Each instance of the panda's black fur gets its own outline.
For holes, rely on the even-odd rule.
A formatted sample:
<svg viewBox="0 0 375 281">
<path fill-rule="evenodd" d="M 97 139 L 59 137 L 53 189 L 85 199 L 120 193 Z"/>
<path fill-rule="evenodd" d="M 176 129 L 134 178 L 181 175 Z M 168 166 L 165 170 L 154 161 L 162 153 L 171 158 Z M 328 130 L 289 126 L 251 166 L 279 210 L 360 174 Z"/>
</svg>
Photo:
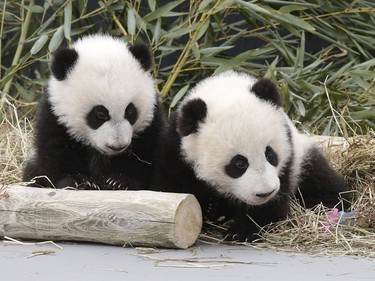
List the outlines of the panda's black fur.
<svg viewBox="0 0 375 281">
<path fill-rule="evenodd" d="M 224 235 L 226 240 L 252 241 L 258 237 L 259 228 L 286 218 L 290 208 L 290 201 L 294 196 L 306 207 L 310 208 L 321 202 L 328 207 L 343 207 L 340 198 L 346 199 L 343 204 L 347 207 L 350 198 L 347 185 L 342 176 L 332 169 L 324 155 L 308 137 L 298 132 L 281 108 L 281 98 L 275 85 L 268 79 L 257 80 L 245 74 L 230 71 L 205 79 L 189 92 L 172 116 L 167 138 L 161 149 L 154 185 L 165 191 L 194 194 L 200 202 L 204 217 L 212 221 L 219 217 L 235 221 Z M 246 186 L 246 182 L 240 182 L 242 176 L 249 172 L 255 175 L 249 174 L 248 180 L 270 188 L 266 190 L 261 189 L 240 198 L 249 189 L 256 189 L 253 185 Z M 264 184 L 273 173 L 277 173 L 279 184 L 272 180 Z M 259 169 L 266 166 L 269 171 L 259 173 L 260 180 L 254 178 Z M 263 154 L 255 154 L 259 146 L 264 150 Z M 228 156 L 222 156 L 229 151 Z M 235 189 L 241 194 L 235 194 Z M 268 132 L 266 126 L 271 127 Z M 252 132 L 253 127 L 258 127 Z"/>
<path fill-rule="evenodd" d="M 54 187 L 58 188 L 73 187 L 80 189 L 146 189 L 150 187 L 155 162 L 155 158 L 166 124 L 153 84 L 153 80 L 148 72 L 152 62 L 150 51 L 143 45 L 130 46 L 118 39 L 105 35 L 97 35 L 81 38 L 77 45 L 59 50 L 54 56 L 51 67 L 52 74 L 48 91 L 39 104 L 35 130 L 34 148 L 26 163 L 23 173 L 23 180 L 33 186 Z M 113 145 L 94 146 L 95 136 L 89 141 L 89 136 L 104 124 L 114 121 L 108 132 L 116 130 L 113 134 Z M 131 78 L 118 88 L 114 87 L 112 83 L 118 83 L 127 77 L 116 77 L 120 70 Z M 108 107 L 120 111 L 118 120 L 115 122 L 114 112 L 108 111 L 102 102 Z M 58 109 L 57 103 L 71 102 L 67 109 Z M 69 107 L 73 107 L 77 111 L 83 111 L 81 117 L 74 117 L 75 111 L 69 112 Z M 134 93 L 140 86 L 137 84 L 147 84 L 146 90 Z M 94 92 L 103 84 L 107 84 L 100 93 Z M 123 133 L 120 129 L 123 125 L 129 132 Z M 64 94 L 57 93 L 58 89 L 64 89 Z M 74 75 L 82 76 L 73 82 Z M 84 71 L 74 72 L 77 67 Z M 71 124 L 78 125 L 73 130 Z M 96 54 L 96 47 L 101 53 Z M 78 66 L 82 57 L 82 65 Z M 92 52 L 88 56 L 85 52 Z M 93 74 L 96 70 L 99 74 Z M 108 134 L 108 142 L 111 138 Z M 138 108 L 143 106 L 148 108 Z"/>
</svg>

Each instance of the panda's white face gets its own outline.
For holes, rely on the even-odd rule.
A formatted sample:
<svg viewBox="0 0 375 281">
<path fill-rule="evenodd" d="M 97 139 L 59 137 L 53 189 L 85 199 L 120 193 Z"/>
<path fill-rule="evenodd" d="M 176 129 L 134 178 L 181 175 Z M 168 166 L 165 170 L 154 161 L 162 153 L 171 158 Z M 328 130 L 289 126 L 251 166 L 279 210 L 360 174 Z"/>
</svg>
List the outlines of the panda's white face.
<svg viewBox="0 0 375 281">
<path fill-rule="evenodd" d="M 197 177 L 207 182 L 225 196 L 235 198 L 251 205 L 261 205 L 272 199 L 278 192 L 280 188 L 280 182 L 279 178 L 291 153 L 291 147 L 286 128 L 287 124 L 284 115 L 281 110 L 257 97 L 249 91 L 255 80 L 248 76 L 244 76 L 234 72 L 230 72 L 207 79 L 197 86 L 183 102 L 182 106 L 192 100 L 199 98 L 207 105 L 207 112 L 205 118 L 199 125 L 197 131 L 181 138 L 181 149 L 186 161 L 192 165 Z"/>
<path fill-rule="evenodd" d="M 78 54 L 78 58 L 64 80 L 51 77 L 49 85 L 49 98 L 54 112 L 58 118 L 59 122 L 65 126 L 72 137 L 96 149 L 104 154 L 111 155 L 120 153 L 127 149 L 131 143 L 133 137 L 144 130 L 152 121 L 156 99 L 153 80 L 150 74 L 145 71 L 137 59 L 133 57 L 126 44 L 118 39 L 102 35 L 86 37 L 75 43 L 72 47 Z"/>
</svg>

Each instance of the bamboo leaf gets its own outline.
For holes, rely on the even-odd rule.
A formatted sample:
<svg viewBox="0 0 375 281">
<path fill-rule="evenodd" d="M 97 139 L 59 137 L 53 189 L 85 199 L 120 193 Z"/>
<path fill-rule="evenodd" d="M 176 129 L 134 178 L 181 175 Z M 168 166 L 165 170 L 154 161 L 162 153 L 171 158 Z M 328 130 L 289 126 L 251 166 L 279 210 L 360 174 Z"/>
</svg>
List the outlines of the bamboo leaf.
<svg viewBox="0 0 375 281">
<path fill-rule="evenodd" d="M 72 12 L 72 0 L 68 1 L 64 9 L 64 35 L 66 39 L 70 42 L 71 40 L 71 30 Z"/>
<path fill-rule="evenodd" d="M 130 7 L 127 11 L 127 21 L 128 33 L 132 35 L 135 35 L 136 29 L 136 21 L 134 13 L 134 10 L 131 8 Z"/>
<path fill-rule="evenodd" d="M 222 72 L 226 70 L 234 68 L 239 65 L 243 62 L 251 58 L 253 58 L 268 52 L 274 48 L 270 47 L 267 47 L 269 48 L 265 48 L 259 49 L 246 51 L 240 54 L 233 58 L 228 60 L 220 65 L 214 72 L 215 74 L 218 73 Z"/>
<path fill-rule="evenodd" d="M 363 110 L 355 112 L 351 112 L 350 115 L 352 119 L 357 120 L 375 119 L 375 111 L 374 109 L 372 110 Z"/>
<path fill-rule="evenodd" d="M 287 13 L 288 14 L 272 14 L 273 17 L 290 24 L 308 31 L 313 31 L 316 29 L 313 26 L 304 20 L 292 15 Z"/>
<path fill-rule="evenodd" d="M 270 16 L 272 16 L 272 13 L 268 10 L 258 5 L 244 1 L 240 0 L 238 0 L 234 2 L 236 2 L 241 5 L 257 13 L 261 13 Z"/>
<path fill-rule="evenodd" d="M 31 54 L 34 55 L 38 53 L 44 46 L 48 40 L 48 35 L 44 34 L 35 42 L 30 51 Z"/>
<path fill-rule="evenodd" d="M 154 44 L 159 41 L 160 34 L 161 28 L 161 19 L 159 19 L 161 18 L 157 19 L 154 30 L 153 34 L 152 43 L 153 44 Z"/>
<path fill-rule="evenodd" d="M 64 27 L 62 26 L 60 26 L 53 35 L 49 44 L 48 48 L 50 52 L 54 52 L 61 44 L 63 40 L 64 36 Z"/>
<path fill-rule="evenodd" d="M 44 12 L 44 8 L 41 6 L 37 5 L 33 4 L 35 5 L 28 6 L 24 6 L 24 7 L 26 10 L 30 10 L 33 13 L 42 13 Z"/>
<path fill-rule="evenodd" d="M 188 84 L 186 85 L 177 92 L 172 101 L 170 105 L 170 109 L 173 109 L 176 105 L 181 99 L 185 94 L 186 93 L 190 86 L 190 84 Z"/>
<path fill-rule="evenodd" d="M 148 0 L 148 4 L 151 11 L 155 11 L 156 7 L 156 1 L 154 0 Z"/>
<path fill-rule="evenodd" d="M 185 1 L 183 0 L 179 0 L 177 1 L 169 2 L 169 3 L 156 9 L 156 10 L 150 13 L 143 18 L 145 22 L 149 22 L 158 18 L 164 17 L 168 16 L 170 11 Z"/>
<path fill-rule="evenodd" d="M 280 13 L 290 13 L 296 11 L 302 11 L 307 9 L 308 8 L 303 6 L 297 5 L 285 5 L 287 6 L 282 6 L 279 10 Z"/>
</svg>

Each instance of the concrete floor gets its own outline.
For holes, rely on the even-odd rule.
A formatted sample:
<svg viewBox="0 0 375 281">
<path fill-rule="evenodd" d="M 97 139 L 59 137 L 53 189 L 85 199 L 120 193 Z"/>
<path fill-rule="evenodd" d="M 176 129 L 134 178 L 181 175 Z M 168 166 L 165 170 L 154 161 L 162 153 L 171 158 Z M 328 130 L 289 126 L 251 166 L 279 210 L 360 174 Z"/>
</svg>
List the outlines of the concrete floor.
<svg viewBox="0 0 375 281">
<path fill-rule="evenodd" d="M 199 244 L 189 250 L 160 250 L 156 252 L 144 252 L 138 249 L 92 244 L 79 244 L 57 243 L 64 248 L 60 249 L 52 245 L 10 245 L 0 241 L 0 272 L 1 280 L 14 281 L 43 280 L 65 280 L 95 281 L 136 280 L 176 280 L 180 281 L 187 280 L 191 281 L 210 280 L 275 280 L 279 281 L 284 280 L 351 280 L 375 280 L 375 259 L 346 257 L 332 257 L 324 256 L 316 257 L 295 253 L 284 253 L 267 250 L 259 250 L 242 246 Z M 34 251 L 54 251 L 50 254 L 30 257 Z"/>
</svg>

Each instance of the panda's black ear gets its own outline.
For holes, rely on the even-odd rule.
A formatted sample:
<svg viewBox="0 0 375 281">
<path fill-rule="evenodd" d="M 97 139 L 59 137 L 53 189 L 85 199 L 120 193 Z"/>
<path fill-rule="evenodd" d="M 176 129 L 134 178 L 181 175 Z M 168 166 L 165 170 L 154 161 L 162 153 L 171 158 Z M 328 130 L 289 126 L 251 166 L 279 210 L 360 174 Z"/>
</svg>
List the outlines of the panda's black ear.
<svg viewBox="0 0 375 281">
<path fill-rule="evenodd" d="M 69 72 L 74 66 L 78 59 L 78 54 L 76 50 L 67 48 L 62 48 L 57 51 L 54 55 L 51 68 L 52 74 L 57 80 L 61 81 L 66 79 Z"/>
<path fill-rule="evenodd" d="M 261 99 L 265 100 L 277 106 L 277 107 L 281 106 L 281 97 L 278 91 L 276 86 L 271 80 L 266 78 L 263 78 L 259 80 L 252 86 L 251 90 L 255 95 Z"/>
<path fill-rule="evenodd" d="M 131 45 L 129 48 L 129 49 L 132 54 L 140 63 L 142 67 L 145 71 L 147 71 L 151 68 L 152 64 L 152 56 L 150 50 L 148 46 L 144 44 L 137 44 L 135 45 Z"/>
<path fill-rule="evenodd" d="M 206 103 L 202 100 L 198 98 L 189 101 L 181 107 L 178 117 L 177 115 L 177 131 L 182 137 L 187 136 L 198 131 L 199 125 L 200 122 L 204 122 L 207 114 L 207 107 Z"/>
</svg>

